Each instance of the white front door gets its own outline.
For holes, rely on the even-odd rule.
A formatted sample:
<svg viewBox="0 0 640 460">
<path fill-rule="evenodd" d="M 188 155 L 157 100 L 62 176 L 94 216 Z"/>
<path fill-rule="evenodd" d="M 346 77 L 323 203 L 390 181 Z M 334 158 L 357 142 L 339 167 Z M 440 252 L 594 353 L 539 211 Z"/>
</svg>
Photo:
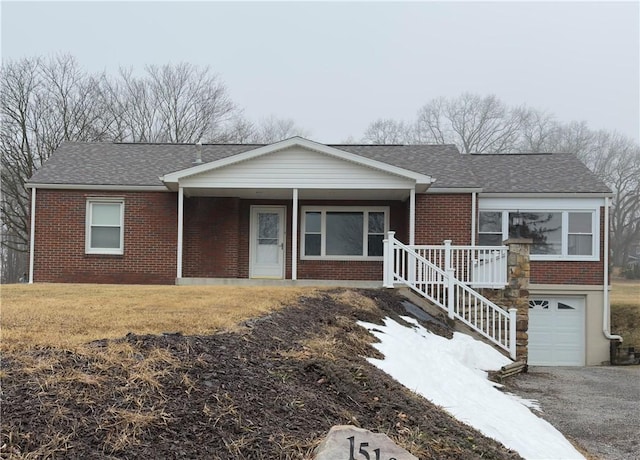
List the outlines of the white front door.
<svg viewBox="0 0 640 460">
<path fill-rule="evenodd" d="M 285 234 L 284 230 L 285 216 L 285 207 L 277 206 L 262 207 L 255 206 L 251 207 L 250 255 L 250 278 L 265 278 L 280 279 L 284 278 L 284 262 Z"/>
</svg>

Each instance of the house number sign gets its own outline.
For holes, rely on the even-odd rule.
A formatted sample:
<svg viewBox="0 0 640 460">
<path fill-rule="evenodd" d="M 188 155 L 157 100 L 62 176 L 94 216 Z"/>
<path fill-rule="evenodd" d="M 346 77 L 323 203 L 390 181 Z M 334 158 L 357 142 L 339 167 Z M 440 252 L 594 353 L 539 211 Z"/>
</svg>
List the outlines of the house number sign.
<svg viewBox="0 0 640 460">
<path fill-rule="evenodd" d="M 369 446 L 369 442 L 361 442 L 356 446 L 355 436 L 351 436 L 346 438 L 349 442 L 349 456 L 347 460 L 396 460 L 395 457 L 386 458 L 381 456 L 381 452 L 379 448 L 374 448 Z"/>
<path fill-rule="evenodd" d="M 382 433 L 375 433 L 368 430 L 349 425 L 338 425 L 332 427 L 326 437 L 315 451 L 315 460 L 418 460 L 418 458 L 396 444 L 386 435 Z"/>
</svg>

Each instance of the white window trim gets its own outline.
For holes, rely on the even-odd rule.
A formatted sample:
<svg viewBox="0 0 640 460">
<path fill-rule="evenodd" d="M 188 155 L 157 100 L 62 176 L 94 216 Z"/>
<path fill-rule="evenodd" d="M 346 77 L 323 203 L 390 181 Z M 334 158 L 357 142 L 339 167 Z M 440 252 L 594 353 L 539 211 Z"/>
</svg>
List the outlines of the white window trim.
<svg viewBox="0 0 640 460">
<path fill-rule="evenodd" d="M 324 260 L 347 261 L 351 260 L 374 261 L 381 261 L 385 258 L 382 256 L 370 256 L 324 255 L 326 251 L 326 212 L 361 212 L 365 213 L 372 212 L 384 212 L 384 236 L 389 232 L 390 207 L 384 206 L 301 206 L 300 218 L 301 222 L 300 229 L 301 238 L 300 251 L 300 260 Z M 306 233 L 306 212 L 321 212 L 321 256 L 309 256 L 305 255 Z M 363 233 L 363 249 L 368 247 L 368 230 Z M 365 218 L 363 225 L 368 225 L 368 219 Z"/>
<path fill-rule="evenodd" d="M 125 202 L 124 198 L 104 197 L 91 197 L 86 200 L 85 237 L 85 253 L 88 254 L 115 255 L 120 255 L 124 254 L 124 214 Z M 91 248 L 92 214 L 92 203 L 103 203 L 120 204 L 120 248 Z"/>
<path fill-rule="evenodd" d="M 514 213 L 518 212 L 523 213 L 529 212 L 536 213 L 562 213 L 562 234 L 561 238 L 562 254 L 552 255 L 531 254 L 529 258 L 533 261 L 600 261 L 600 209 L 583 209 L 579 208 L 575 209 L 502 209 L 482 208 L 479 212 L 502 212 L 502 229 L 503 241 L 509 238 L 509 213 Z M 568 225 L 569 213 L 592 213 L 592 255 L 568 255 Z"/>
</svg>

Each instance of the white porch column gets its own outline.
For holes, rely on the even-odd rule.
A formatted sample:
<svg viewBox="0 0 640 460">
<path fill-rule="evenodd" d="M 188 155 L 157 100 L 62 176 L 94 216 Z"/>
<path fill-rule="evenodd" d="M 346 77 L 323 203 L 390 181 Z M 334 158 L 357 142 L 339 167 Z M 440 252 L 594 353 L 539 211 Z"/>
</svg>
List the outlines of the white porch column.
<svg viewBox="0 0 640 460">
<path fill-rule="evenodd" d="M 30 234 L 29 257 L 29 278 L 28 280 L 29 284 L 33 284 L 34 278 L 34 260 L 35 238 L 35 222 L 36 200 L 36 187 L 33 186 L 31 196 L 31 205 L 30 228 Z"/>
<path fill-rule="evenodd" d="M 291 238 L 292 242 L 291 280 L 297 280 L 297 267 L 298 245 L 298 189 L 294 187 L 293 191 L 292 204 L 292 234 Z"/>
<path fill-rule="evenodd" d="M 477 193 L 473 191 L 472 196 L 472 205 L 471 228 L 471 246 L 476 246 L 476 235 L 477 203 Z"/>
<path fill-rule="evenodd" d="M 177 228 L 177 277 L 178 279 L 182 278 L 183 250 L 183 217 L 184 197 L 184 193 L 183 188 L 179 185 L 178 192 L 178 205 Z"/>
<path fill-rule="evenodd" d="M 386 238 L 383 241 L 384 254 L 383 269 L 383 287 L 388 288 L 394 288 L 394 270 L 395 266 L 394 249 L 395 232 L 389 231 Z"/>
<path fill-rule="evenodd" d="M 416 216 L 415 211 L 415 199 L 416 201 L 415 192 L 415 187 L 410 190 L 410 198 L 409 221 L 409 245 L 415 245 L 415 220 Z"/>
</svg>

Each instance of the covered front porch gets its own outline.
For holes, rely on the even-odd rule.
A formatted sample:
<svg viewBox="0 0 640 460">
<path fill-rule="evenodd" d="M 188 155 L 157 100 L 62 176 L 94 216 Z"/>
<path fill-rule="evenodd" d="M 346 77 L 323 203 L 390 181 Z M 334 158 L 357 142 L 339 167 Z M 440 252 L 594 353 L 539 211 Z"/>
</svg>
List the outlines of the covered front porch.
<svg viewBox="0 0 640 460">
<path fill-rule="evenodd" d="M 178 249 L 176 281 L 179 285 L 197 278 L 202 284 L 206 278 L 217 284 L 220 280 L 291 281 L 304 281 L 311 280 L 329 282 L 363 281 L 369 287 L 372 281 L 381 287 L 383 276 L 383 238 L 392 227 L 405 242 L 409 238 L 409 199 L 388 199 L 395 197 L 388 193 L 376 200 L 341 199 L 339 194 L 334 193 L 335 199 L 322 200 L 307 192 L 298 194 L 298 199 L 285 200 L 274 194 L 272 198 L 183 196 L 183 215 L 180 242 L 182 249 Z"/>
<path fill-rule="evenodd" d="M 193 167 L 161 177 L 167 187 L 177 193 L 177 232 L 176 279 L 179 284 L 185 278 L 215 278 L 269 280 L 333 280 L 382 281 L 383 238 L 392 228 L 410 244 L 416 240 L 416 194 L 425 192 L 433 181 L 430 177 L 300 138 L 293 138 L 210 163 L 201 163 L 196 156 Z"/>
</svg>

